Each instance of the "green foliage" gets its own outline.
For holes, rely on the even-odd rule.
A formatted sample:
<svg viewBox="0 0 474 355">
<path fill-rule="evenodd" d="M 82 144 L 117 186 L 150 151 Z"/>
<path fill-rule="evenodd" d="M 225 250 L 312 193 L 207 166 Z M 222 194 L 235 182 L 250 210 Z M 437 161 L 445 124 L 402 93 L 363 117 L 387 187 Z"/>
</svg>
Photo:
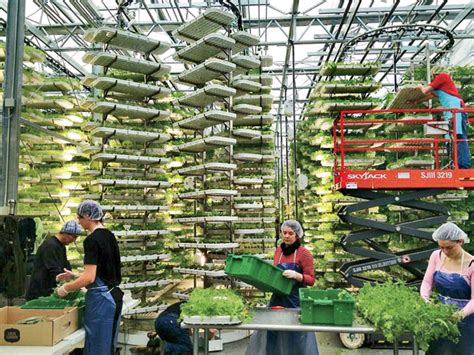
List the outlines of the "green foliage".
<svg viewBox="0 0 474 355">
<path fill-rule="evenodd" d="M 390 343 L 406 332 L 411 332 L 416 338 L 421 349 L 426 351 L 431 341 L 441 337 L 447 337 L 456 342 L 460 335 L 456 321 L 450 317 L 458 310 L 455 306 L 442 304 L 434 300 L 429 303 L 425 302 L 414 288 L 407 287 L 404 283 L 389 281 L 383 284 L 372 286 L 368 284 L 363 287 L 356 298 L 358 311 L 377 328 L 381 331 Z"/>
<path fill-rule="evenodd" d="M 250 314 L 241 297 L 237 295 L 234 291 L 227 289 L 217 289 L 210 288 L 206 289 L 194 289 L 190 295 L 188 302 L 181 306 L 182 316 L 199 316 L 204 317 L 225 316 L 236 317 L 243 321 L 250 318 Z"/>
</svg>

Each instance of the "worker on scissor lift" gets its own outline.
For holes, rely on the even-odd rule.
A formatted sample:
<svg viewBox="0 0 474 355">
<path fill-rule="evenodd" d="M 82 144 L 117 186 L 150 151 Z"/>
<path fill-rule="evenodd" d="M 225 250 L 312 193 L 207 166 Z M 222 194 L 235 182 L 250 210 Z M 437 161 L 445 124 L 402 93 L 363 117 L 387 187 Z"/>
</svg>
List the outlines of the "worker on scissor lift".
<svg viewBox="0 0 474 355">
<path fill-rule="evenodd" d="M 465 104 L 455 85 L 454 81 L 448 73 L 442 71 L 441 67 L 434 67 L 432 70 L 432 80 L 429 85 L 421 87 L 422 92 L 427 96 L 423 99 L 426 100 L 437 96 L 442 108 L 464 108 Z M 467 129 L 468 121 L 468 117 L 466 113 L 458 113 L 456 115 L 456 135 L 457 141 L 458 165 L 460 169 L 471 169 L 469 145 L 467 141 L 468 137 Z M 453 113 L 448 111 L 443 113 L 445 121 L 451 121 Z"/>
</svg>

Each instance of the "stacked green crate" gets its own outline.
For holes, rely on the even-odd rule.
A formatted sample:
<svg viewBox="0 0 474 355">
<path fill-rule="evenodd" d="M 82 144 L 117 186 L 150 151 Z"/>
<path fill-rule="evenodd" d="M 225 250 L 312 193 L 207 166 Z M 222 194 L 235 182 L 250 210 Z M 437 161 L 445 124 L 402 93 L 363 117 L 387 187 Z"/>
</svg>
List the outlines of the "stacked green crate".
<svg viewBox="0 0 474 355">
<path fill-rule="evenodd" d="M 81 102 L 82 109 L 90 113 L 91 119 L 83 126 L 90 138 L 90 146 L 83 148 L 90 156 L 90 169 L 83 175 L 90 181 L 88 194 L 84 197 L 99 201 L 106 213 L 106 222 L 118 239 L 121 250 L 123 278 L 121 288 L 132 292 L 133 297 L 141 299 L 141 304 L 131 312 L 141 317 L 159 310 L 163 289 L 172 283 L 166 270 L 166 261 L 170 259 L 169 248 L 173 243 L 174 234 L 167 228 L 171 220 L 168 211 L 173 197 L 172 186 L 175 178 L 169 167 L 172 162 L 168 155 L 167 144 L 172 138 L 170 91 L 162 82 L 166 80 L 171 68 L 159 61 L 158 56 L 166 52 L 170 47 L 168 43 L 125 30 L 114 28 L 103 27 L 87 30 L 83 39 L 95 45 L 104 43 L 104 50 L 85 53 L 83 62 L 102 68 L 99 74 L 86 76 L 82 81 L 83 85 L 94 90 L 95 96 Z M 117 54 L 116 47 L 121 53 L 134 50 L 135 56 Z"/>
<path fill-rule="evenodd" d="M 371 78 L 379 71 L 379 65 L 374 63 L 356 64 L 329 63 L 321 69 L 320 75 L 334 78 L 334 80 L 322 80 L 313 90 L 310 97 L 310 102 L 305 113 L 305 119 L 298 127 L 298 165 L 309 180 L 307 188 L 299 192 L 299 202 L 302 210 L 300 218 L 305 229 L 306 244 L 314 255 L 318 287 L 337 286 L 345 281 L 337 271 L 344 261 L 353 260 L 353 256 L 345 253 L 339 245 L 339 239 L 350 231 L 350 227 L 341 223 L 337 214 L 338 209 L 348 203 L 354 202 L 354 198 L 344 196 L 337 192 L 332 192 L 334 157 L 332 153 L 333 145 L 333 121 L 341 110 L 357 110 L 374 109 L 380 104 L 380 100 L 371 98 L 370 94 L 378 90 L 381 86 Z M 383 155 L 375 152 L 358 152 L 346 156 L 346 163 L 353 168 L 368 169 L 385 163 Z M 347 124 L 347 139 L 357 139 L 375 137 L 376 131 L 372 125 L 353 127 Z M 376 210 L 370 210 L 372 218 L 383 220 L 383 216 Z"/>
</svg>

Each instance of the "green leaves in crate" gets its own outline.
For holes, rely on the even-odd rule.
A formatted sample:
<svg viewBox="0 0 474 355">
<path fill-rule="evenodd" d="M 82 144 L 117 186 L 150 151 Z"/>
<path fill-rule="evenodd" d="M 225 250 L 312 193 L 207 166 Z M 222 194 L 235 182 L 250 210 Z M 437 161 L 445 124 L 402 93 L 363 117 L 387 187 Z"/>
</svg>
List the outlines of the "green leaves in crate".
<svg viewBox="0 0 474 355">
<path fill-rule="evenodd" d="M 457 310 L 456 306 L 445 305 L 434 300 L 430 303 L 426 303 L 414 288 L 407 287 L 404 283 L 389 281 L 383 284 L 373 286 L 366 284 L 360 291 L 356 298 L 358 311 L 377 328 L 381 331 L 388 341 L 392 342 L 406 332 L 411 332 L 416 338 L 421 349 L 426 351 L 430 342 L 441 337 L 447 337 L 454 341 L 458 340 L 460 334 L 456 322 L 450 318 Z"/>
<path fill-rule="evenodd" d="M 227 316 L 236 317 L 243 321 L 250 318 L 249 312 L 241 297 L 237 295 L 234 291 L 227 289 L 219 289 L 210 288 L 206 289 L 194 289 L 190 295 L 188 302 L 181 306 L 182 316 L 199 316 L 204 317 Z"/>
</svg>

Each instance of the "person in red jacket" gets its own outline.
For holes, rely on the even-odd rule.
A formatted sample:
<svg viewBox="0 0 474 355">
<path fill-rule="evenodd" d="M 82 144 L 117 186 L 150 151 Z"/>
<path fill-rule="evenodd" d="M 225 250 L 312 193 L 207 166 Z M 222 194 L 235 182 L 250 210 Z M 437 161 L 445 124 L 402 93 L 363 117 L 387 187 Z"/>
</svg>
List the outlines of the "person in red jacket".
<svg viewBox="0 0 474 355">
<path fill-rule="evenodd" d="M 296 281 L 289 296 L 276 293 L 273 294 L 269 303 L 269 307 L 281 306 L 287 308 L 300 308 L 299 289 L 303 287 L 313 286 L 315 281 L 314 272 L 314 260 L 310 251 L 300 244 L 303 236 L 303 229 L 300 223 L 295 220 L 287 220 L 282 224 L 281 229 L 283 241 L 275 252 L 273 264 L 283 270 L 283 276 Z M 255 332 L 246 351 L 246 355 L 264 354 L 269 355 L 315 355 L 319 354 L 315 334 L 308 332 L 297 332 L 260 331 Z"/>
<path fill-rule="evenodd" d="M 421 87 L 422 92 L 427 96 L 422 100 L 427 100 L 434 97 L 438 99 L 442 108 L 464 108 L 465 106 L 464 102 L 458 91 L 454 82 L 450 75 L 446 72 L 442 72 L 440 68 L 434 68 L 432 72 L 433 79 L 429 85 Z M 468 125 L 467 114 L 463 113 L 455 113 L 456 121 L 456 129 L 458 164 L 460 169 L 467 169 L 471 168 L 469 147 L 467 139 L 468 139 L 467 126 Z M 447 111 L 443 113 L 445 121 L 452 122 L 453 112 Z"/>
</svg>

